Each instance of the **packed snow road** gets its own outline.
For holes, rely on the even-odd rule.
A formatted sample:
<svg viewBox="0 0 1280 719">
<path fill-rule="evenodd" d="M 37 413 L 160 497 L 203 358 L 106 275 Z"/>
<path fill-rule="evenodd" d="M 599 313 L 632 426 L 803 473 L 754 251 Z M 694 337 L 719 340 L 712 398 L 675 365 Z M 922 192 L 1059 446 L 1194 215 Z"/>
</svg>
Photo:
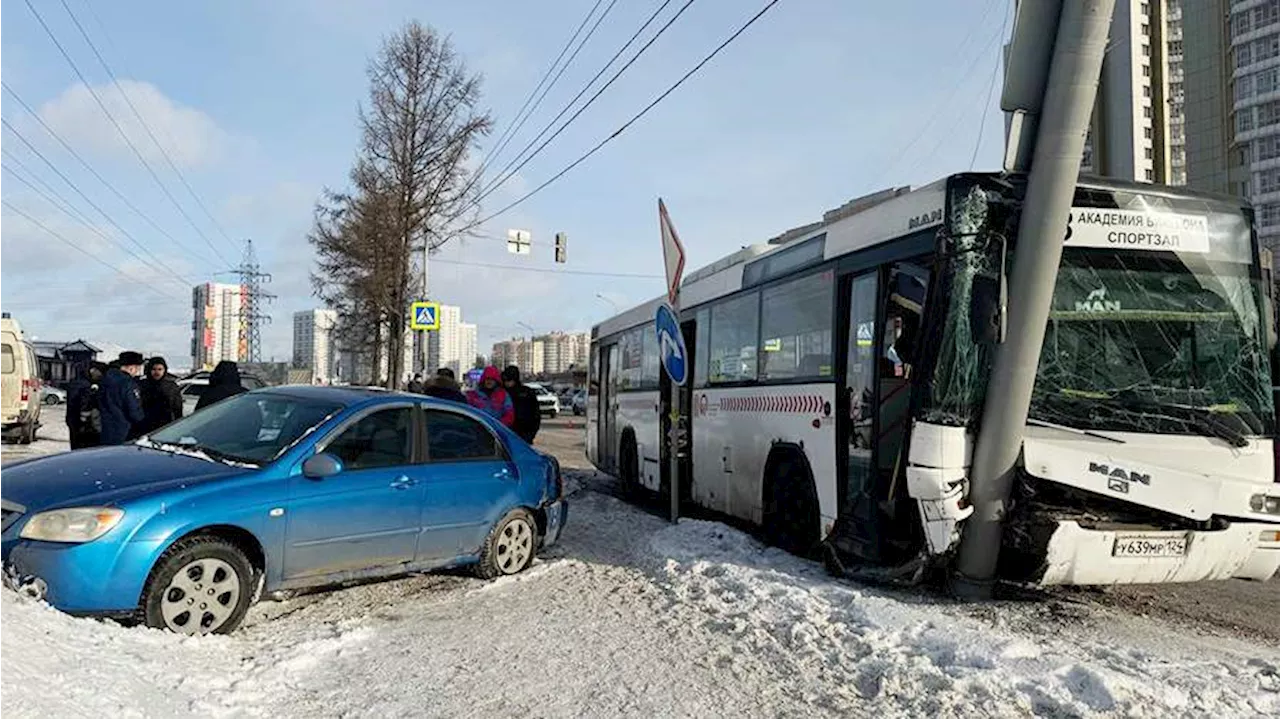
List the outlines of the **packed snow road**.
<svg viewBox="0 0 1280 719">
<path fill-rule="evenodd" d="M 610 496 L 612 480 L 579 469 L 572 473 L 573 505 L 563 541 L 526 573 L 490 583 L 452 574 L 416 576 L 262 603 L 235 636 L 185 639 L 148 630 L 74 619 L 0 592 L 3 621 L 2 683 L 5 710 L 15 715 L 230 716 L 812 716 L 1274 716 L 1280 714 L 1280 651 L 1275 642 L 1204 633 L 1091 605 L 1058 600 L 961 606 L 936 597 L 892 593 L 832 581 L 819 566 L 761 546 L 748 536 L 718 524 L 693 520 L 675 526 Z M 574 431 L 549 428 L 543 442 L 572 466 L 582 466 Z"/>
</svg>

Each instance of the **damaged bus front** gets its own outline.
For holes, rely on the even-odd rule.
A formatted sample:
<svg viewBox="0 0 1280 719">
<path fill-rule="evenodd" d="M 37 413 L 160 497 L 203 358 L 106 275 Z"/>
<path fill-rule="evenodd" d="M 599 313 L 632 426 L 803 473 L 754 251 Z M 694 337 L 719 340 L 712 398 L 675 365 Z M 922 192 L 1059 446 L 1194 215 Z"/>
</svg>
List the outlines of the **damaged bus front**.
<svg viewBox="0 0 1280 719">
<path fill-rule="evenodd" d="M 1079 186 L 1073 204 L 1025 434 L 1021 468 L 1007 511 L 999 574 L 1004 578 L 1046 585 L 1193 581 L 1237 577 L 1266 580 L 1280 568 L 1280 485 L 1276 481 L 1276 417 L 1270 355 L 1275 345 L 1270 299 L 1249 210 L 1226 199 L 1154 187 L 1101 182 Z M 954 176 L 948 188 L 947 224 L 939 239 L 935 277 L 918 366 L 905 486 L 921 521 L 914 545 L 938 564 L 953 554 L 967 516 L 967 474 L 994 347 L 1002 340 L 1004 308 L 1019 301 L 1008 296 L 1004 276 L 1016 253 L 1021 186 L 988 176 Z"/>
</svg>

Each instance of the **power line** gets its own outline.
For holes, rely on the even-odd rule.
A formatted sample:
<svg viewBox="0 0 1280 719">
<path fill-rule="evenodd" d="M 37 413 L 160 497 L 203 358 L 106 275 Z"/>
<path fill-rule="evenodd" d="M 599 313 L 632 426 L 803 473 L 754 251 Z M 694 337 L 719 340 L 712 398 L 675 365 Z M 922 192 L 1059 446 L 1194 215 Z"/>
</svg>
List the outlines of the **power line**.
<svg viewBox="0 0 1280 719">
<path fill-rule="evenodd" d="M 6 148 L 0 146 L 0 153 L 7 161 L 9 165 L 15 165 L 29 175 L 33 181 L 50 194 L 60 197 L 60 194 L 45 180 L 13 154 Z M 85 218 L 86 216 L 76 208 L 66 202 L 71 212 L 76 213 L 76 217 Z M 1 169 L 12 171 L 12 167 L 6 166 Z"/>
<path fill-rule="evenodd" d="M 0 78 L 0 87 L 11 95 L 16 102 L 66 151 L 75 159 L 96 179 L 115 195 L 124 205 L 161 235 L 176 245 L 185 244 L 180 242 L 134 204 L 110 182 L 106 179 L 90 164 L 62 137 L 40 117 L 38 113 L 27 103 L 6 83 Z"/>
<path fill-rule="evenodd" d="M 588 99 L 586 103 L 580 108 L 549 137 L 513 169 L 508 172 L 509 164 L 495 181 L 484 189 L 474 202 L 477 205 L 508 181 L 535 157 L 539 154 L 582 114 L 648 50 L 681 16 L 696 0 L 687 0 L 684 4 L 616 73 Z M 764 9 L 766 10 L 775 3 L 771 3 Z"/>
<path fill-rule="evenodd" d="M 194 284 L 188 279 L 183 277 L 170 267 L 162 262 L 158 266 L 140 256 L 127 247 L 121 245 L 96 227 L 78 215 L 64 198 L 59 198 L 67 205 L 64 207 L 11 168 L 6 166 L 1 169 L 26 186 L 55 208 L 62 212 L 84 226 L 110 244 L 122 250 L 154 271 L 168 273 L 178 280 L 180 284 L 187 286 Z"/>
<path fill-rule="evenodd" d="M 462 231 L 481 225 L 503 214 L 529 199 L 559 179 L 589 158 L 639 120 L 678 88 L 769 11 L 780 0 L 771 0 L 764 7 L 672 85 L 616 130 L 584 154 L 547 180 L 529 192 L 495 212 L 462 228 Z"/>
<path fill-rule="evenodd" d="M 121 226 L 102 208 L 90 198 L 71 180 L 46 157 L 26 138 L 4 118 L 0 118 L 0 126 L 8 130 L 24 144 L 30 152 L 42 161 L 65 183 L 104 218 L 107 222 L 143 252 L 157 262 L 163 264 L 162 260 L 147 248 L 130 233 Z"/>
<path fill-rule="evenodd" d="M 516 115 L 516 121 L 501 134 L 492 151 L 486 154 L 476 175 L 481 174 L 491 161 L 495 160 L 523 123 L 522 117 L 539 91 L 547 82 L 551 75 L 603 1 L 597 0 L 595 4 L 581 22 L 570 39 L 561 50 L 555 60 L 526 99 Z"/>
<path fill-rule="evenodd" d="M 926 116 L 926 121 L 901 151 L 896 152 L 871 186 L 879 186 L 883 179 L 889 175 L 925 135 L 941 115 L 943 109 L 949 104 L 961 87 L 965 84 L 965 80 L 981 60 L 986 52 L 980 51 L 976 56 L 957 82 L 952 85 L 951 90 Z M 959 56 L 969 45 L 971 40 L 977 38 L 980 30 L 987 26 L 987 20 L 993 10 L 1001 4 L 1004 0 L 991 0 L 982 15 L 952 52 L 948 53 L 948 57 Z"/>
<path fill-rule="evenodd" d="M 611 0 L 610 4 L 606 7 L 566 61 L 560 68 L 555 76 L 542 92 L 508 139 L 508 142 L 515 137 L 515 133 L 529 120 L 545 98 L 547 94 L 573 62 L 586 44 L 595 33 L 600 25 L 616 4 L 618 0 Z"/>
<path fill-rule="evenodd" d="M 985 123 L 990 109 L 992 97 L 1001 65 L 1001 53 L 997 51 L 996 58 L 982 113 L 974 148 L 969 165 L 969 171 L 973 170 L 981 147 Z M 1001 31 L 999 37 L 1003 37 L 1007 29 L 1008 14 L 1006 11 L 1002 20 Z"/>
<path fill-rule="evenodd" d="M 0 199 L 0 205 L 24 218 L 40 229 L 100 264 L 131 281 L 140 284 L 152 291 L 178 301 L 185 301 L 175 296 L 161 291 L 153 284 L 130 275 L 114 265 L 109 263 L 52 230 L 25 212 L 13 205 L 8 200 Z"/>
<path fill-rule="evenodd" d="M 123 99 L 173 172 L 204 214 L 227 242 L 232 241 L 221 225 L 208 209 L 164 147 L 157 138 L 149 124 L 135 106 L 119 82 L 116 76 L 65 0 L 60 0 L 64 9 Z"/>
<path fill-rule="evenodd" d="M 525 267 L 510 265 L 441 259 L 432 259 L 433 263 L 513 271 L 584 276 L 621 278 L 636 279 L 661 279 L 664 275 L 577 270 L 561 270 L 549 268 L 531 267 Z"/>
<path fill-rule="evenodd" d="M 662 14 L 663 10 L 667 10 L 667 5 L 671 5 L 672 0 L 663 0 L 663 2 L 645 21 L 631 36 L 613 55 L 603 67 L 599 69 L 591 79 L 582 86 L 582 90 L 577 91 L 577 95 L 573 96 L 572 100 L 566 102 L 557 115 L 552 118 L 552 122 L 547 123 L 541 130 L 536 137 L 532 138 L 521 150 L 512 161 L 507 164 L 497 175 L 501 179 L 506 172 L 508 170 L 525 156 L 525 152 L 529 152 L 530 148 L 540 141 L 540 139 L 546 136 L 550 129 L 554 127 L 568 111 L 572 110 L 574 105 L 586 94 L 600 77 L 600 76 L 608 72 L 609 68 L 613 68 L 613 63 L 617 63 L 618 60 L 627 49 L 644 33 L 645 29 L 649 28 L 650 24 L 653 24 L 653 20 L 658 19 L 658 15 Z M 502 180 L 502 182 L 507 182 L 507 178 Z"/>
<path fill-rule="evenodd" d="M 168 200 L 169 200 L 197 234 L 213 251 L 216 256 L 224 263 L 231 264 L 213 244 L 176 199 L 160 179 L 158 175 L 107 108 L 105 104 L 42 17 L 29 0 L 23 0 L 28 8 L 80 80 L 95 102 Z"/>
<path fill-rule="evenodd" d="M 920 156 L 912 166 L 911 175 L 915 175 L 928 159 L 936 155 L 943 144 L 953 139 L 958 129 L 959 118 L 965 116 L 961 111 L 953 114 L 951 127 L 949 132 L 938 133 L 936 140 L 926 153 Z M 998 31 L 979 52 L 969 67 L 959 84 L 955 86 L 957 88 L 967 84 L 970 78 L 974 76 L 982 60 L 990 50 L 994 48 L 999 49 L 1000 41 L 1003 36 L 1003 31 Z"/>
</svg>

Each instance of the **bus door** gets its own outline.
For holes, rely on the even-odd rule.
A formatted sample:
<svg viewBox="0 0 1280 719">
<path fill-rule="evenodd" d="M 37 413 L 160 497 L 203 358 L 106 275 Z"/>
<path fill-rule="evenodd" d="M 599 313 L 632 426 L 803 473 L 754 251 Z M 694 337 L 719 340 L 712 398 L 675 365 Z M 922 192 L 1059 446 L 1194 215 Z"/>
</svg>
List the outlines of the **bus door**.
<svg viewBox="0 0 1280 719">
<path fill-rule="evenodd" d="M 617 343 L 600 349 L 600 392 L 598 396 L 598 441 L 599 465 L 611 471 L 616 470 L 618 445 L 617 428 L 618 401 L 616 376 L 619 353 Z"/>
<path fill-rule="evenodd" d="M 601 462 L 600 445 L 600 429 L 601 417 L 598 411 L 598 403 L 601 393 L 601 360 L 602 356 L 601 347 L 597 344 L 593 343 L 590 349 L 590 355 L 588 369 L 587 396 L 584 405 L 584 410 L 586 429 L 587 456 L 592 462 L 597 463 Z"/>
<path fill-rule="evenodd" d="M 915 358 L 929 273 L 924 262 L 904 262 L 843 276 L 840 287 L 839 340 L 844 349 L 838 365 L 839 379 L 837 430 L 843 441 L 838 443 L 838 547 L 869 562 L 880 563 L 894 532 L 885 523 L 893 518 L 889 499 L 906 492 L 900 481 L 903 471 L 910 412 L 911 366 Z"/>
</svg>

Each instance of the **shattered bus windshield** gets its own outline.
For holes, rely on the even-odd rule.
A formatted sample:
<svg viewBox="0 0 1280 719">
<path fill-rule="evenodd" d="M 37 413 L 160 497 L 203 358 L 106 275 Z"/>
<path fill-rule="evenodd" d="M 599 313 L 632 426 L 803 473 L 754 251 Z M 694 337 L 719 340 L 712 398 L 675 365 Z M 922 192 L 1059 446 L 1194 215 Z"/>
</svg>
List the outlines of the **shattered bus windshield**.
<svg viewBox="0 0 1280 719">
<path fill-rule="evenodd" d="M 1263 310 L 1264 291 L 1254 256 L 1248 223 L 1241 213 L 1214 213 L 1189 234 L 1176 238 L 1181 244 L 1175 253 L 1134 234 L 1130 240 L 1122 230 L 1087 229 L 1066 243 L 1058 275 L 1030 413 L 1031 418 L 1084 429 L 1218 436 L 1238 445 L 1245 436 L 1273 436 L 1276 416 L 1270 389 L 1270 366 Z"/>
</svg>

